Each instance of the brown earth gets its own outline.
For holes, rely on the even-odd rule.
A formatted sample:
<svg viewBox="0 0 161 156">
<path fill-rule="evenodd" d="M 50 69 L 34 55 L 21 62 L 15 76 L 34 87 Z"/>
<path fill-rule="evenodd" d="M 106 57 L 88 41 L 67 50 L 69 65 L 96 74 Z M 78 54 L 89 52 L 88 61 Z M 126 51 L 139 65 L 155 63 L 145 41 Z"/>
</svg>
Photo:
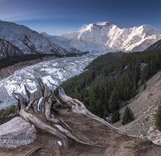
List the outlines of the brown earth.
<svg viewBox="0 0 161 156">
<path fill-rule="evenodd" d="M 149 141 L 136 138 L 128 137 L 127 135 L 119 133 L 118 131 L 110 127 L 108 127 L 99 122 L 84 115 L 76 114 L 67 111 L 61 116 L 65 122 L 66 121 L 73 130 L 73 134 L 83 141 L 95 143 L 97 145 L 101 145 L 101 147 L 83 145 L 71 140 L 68 149 L 64 149 L 59 147 L 57 143 L 58 139 L 49 134 L 45 133 L 41 131 L 38 132 L 38 138 L 33 144 L 22 147 L 15 150 L 8 150 L 0 149 L 0 156 L 160 156 L 161 151 L 161 147 L 156 145 Z"/>
</svg>

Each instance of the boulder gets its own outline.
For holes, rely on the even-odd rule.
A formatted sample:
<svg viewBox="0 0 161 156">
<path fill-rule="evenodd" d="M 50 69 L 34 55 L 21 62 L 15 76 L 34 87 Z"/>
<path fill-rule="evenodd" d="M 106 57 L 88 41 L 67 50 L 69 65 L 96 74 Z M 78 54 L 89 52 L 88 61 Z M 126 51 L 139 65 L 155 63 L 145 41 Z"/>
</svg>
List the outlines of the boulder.
<svg viewBox="0 0 161 156">
<path fill-rule="evenodd" d="M 30 123 L 24 120 L 24 119 L 20 117 L 16 117 L 11 120 L 0 126 L 0 148 L 15 148 L 19 147 L 23 145 L 27 145 L 33 142 L 37 138 L 37 134 L 35 126 L 30 124 Z"/>
</svg>

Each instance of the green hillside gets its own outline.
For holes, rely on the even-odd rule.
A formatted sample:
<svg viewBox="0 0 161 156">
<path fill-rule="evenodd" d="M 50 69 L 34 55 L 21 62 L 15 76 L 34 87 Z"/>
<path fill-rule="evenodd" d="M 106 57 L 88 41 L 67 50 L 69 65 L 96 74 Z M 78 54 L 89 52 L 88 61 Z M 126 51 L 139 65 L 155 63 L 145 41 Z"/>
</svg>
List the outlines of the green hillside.
<svg viewBox="0 0 161 156">
<path fill-rule="evenodd" d="M 146 86 L 145 82 L 161 69 L 161 51 L 153 51 L 149 52 L 145 52 L 126 54 L 128 53 L 109 53 L 99 57 L 93 61 L 90 65 L 86 67 L 86 71 L 80 75 L 70 79 L 63 83 L 62 85 L 66 92 L 71 96 L 78 99 L 84 103 L 90 111 L 99 116 L 103 118 L 112 113 L 112 119 L 115 123 L 119 118 L 119 109 L 125 105 L 126 105 L 126 101 L 134 97 L 142 86 L 145 88 Z"/>
</svg>

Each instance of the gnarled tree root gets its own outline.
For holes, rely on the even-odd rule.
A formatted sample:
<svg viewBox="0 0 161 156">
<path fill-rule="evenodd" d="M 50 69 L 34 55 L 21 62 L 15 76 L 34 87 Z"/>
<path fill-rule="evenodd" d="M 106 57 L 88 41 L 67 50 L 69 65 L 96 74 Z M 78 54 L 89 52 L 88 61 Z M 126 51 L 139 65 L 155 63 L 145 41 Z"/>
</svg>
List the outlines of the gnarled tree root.
<svg viewBox="0 0 161 156">
<path fill-rule="evenodd" d="M 82 110 L 84 111 L 85 106 L 79 102 L 71 98 L 66 95 L 63 89 L 59 90 L 59 96 L 62 100 L 64 103 L 62 104 L 55 95 L 53 91 L 45 84 L 44 85 L 40 78 L 38 81 L 37 89 L 34 93 L 30 93 L 26 86 L 25 87 L 26 93 L 28 97 L 26 100 L 21 94 L 17 93 L 13 93 L 13 95 L 16 99 L 18 101 L 19 109 L 19 115 L 25 119 L 27 121 L 33 124 L 35 127 L 40 129 L 51 134 L 57 138 L 60 139 L 63 147 L 68 147 L 69 143 L 69 138 L 81 144 L 93 146 L 103 147 L 92 142 L 86 142 L 82 141 L 72 134 L 72 129 L 61 119 L 56 117 L 53 113 L 54 112 L 64 105 L 70 106 L 71 110 L 77 113 L 81 113 L 77 110 Z M 44 121 L 39 115 L 43 116 Z M 48 123 L 52 123 L 52 125 L 50 124 Z"/>
</svg>

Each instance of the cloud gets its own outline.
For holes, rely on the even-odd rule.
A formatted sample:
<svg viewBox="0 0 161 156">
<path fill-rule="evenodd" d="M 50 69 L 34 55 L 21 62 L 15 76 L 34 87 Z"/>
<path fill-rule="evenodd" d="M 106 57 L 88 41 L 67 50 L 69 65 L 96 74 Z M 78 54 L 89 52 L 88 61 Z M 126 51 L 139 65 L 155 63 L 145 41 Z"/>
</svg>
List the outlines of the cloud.
<svg viewBox="0 0 161 156">
<path fill-rule="evenodd" d="M 109 23 L 107 22 L 98 22 L 95 24 L 100 25 L 105 25 Z"/>
</svg>

